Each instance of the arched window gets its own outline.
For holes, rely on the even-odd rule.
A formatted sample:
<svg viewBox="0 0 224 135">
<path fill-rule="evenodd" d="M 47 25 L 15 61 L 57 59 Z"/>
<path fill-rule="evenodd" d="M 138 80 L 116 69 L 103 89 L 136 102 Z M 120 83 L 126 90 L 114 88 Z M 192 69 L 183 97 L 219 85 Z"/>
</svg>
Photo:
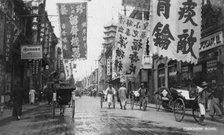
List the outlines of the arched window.
<svg viewBox="0 0 224 135">
<path fill-rule="evenodd" d="M 165 86 L 165 63 L 164 65 L 163 63 L 159 65 L 158 68 L 158 88 L 160 88 Z"/>
<path fill-rule="evenodd" d="M 170 62 L 169 60 L 168 67 L 168 87 L 176 87 L 177 85 L 177 61 L 175 60 L 171 60 Z"/>
</svg>

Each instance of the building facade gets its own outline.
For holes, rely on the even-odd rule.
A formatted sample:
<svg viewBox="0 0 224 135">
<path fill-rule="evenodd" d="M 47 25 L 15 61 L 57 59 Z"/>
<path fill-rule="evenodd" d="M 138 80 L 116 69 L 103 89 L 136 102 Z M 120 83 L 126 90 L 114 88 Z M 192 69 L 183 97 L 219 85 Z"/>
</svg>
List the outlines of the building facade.
<svg viewBox="0 0 224 135">
<path fill-rule="evenodd" d="M 0 83 L 0 93 L 2 101 L 10 101 L 10 96 L 12 91 L 16 90 L 17 85 L 23 87 L 26 92 L 25 102 L 29 101 L 28 95 L 29 89 L 32 87 L 39 91 L 42 87 L 42 82 L 41 73 L 44 69 L 43 67 L 42 69 L 44 57 L 41 57 L 44 49 L 44 44 L 46 44 L 49 50 L 49 54 L 46 58 L 50 59 L 50 61 L 54 62 L 53 57 L 55 51 L 54 48 L 57 43 L 57 39 L 53 31 L 53 29 L 48 19 L 42 19 L 42 17 L 47 18 L 48 17 L 45 11 L 45 0 L 35 0 L 31 1 L 25 0 L 1 0 L 0 3 L 0 41 L 0 76 L 1 74 Z M 28 47 L 30 49 L 34 49 L 38 54 L 38 58 L 30 58 L 25 55 L 25 50 L 26 52 Z M 49 42 L 43 42 L 43 38 L 47 39 L 45 37 L 50 37 L 45 41 Z M 47 26 L 42 24 L 48 24 L 48 28 Z"/>
<path fill-rule="evenodd" d="M 208 83 L 217 85 L 219 83 L 223 83 L 224 81 L 223 74 L 224 76 L 224 52 L 223 54 L 224 48 L 224 39 L 223 41 L 224 35 L 223 36 L 224 28 L 224 9 L 221 3 L 224 2 L 215 1 L 211 1 L 207 0 L 206 2 L 204 1 L 202 9 L 202 29 L 200 45 L 200 51 L 198 63 L 196 65 L 192 64 L 175 61 L 160 57 L 156 55 L 153 58 L 154 64 L 153 62 L 154 82 L 154 87 L 156 91 L 161 87 L 174 87 L 178 86 L 187 87 L 190 83 L 194 83 L 199 84 L 203 81 L 207 81 Z"/>
</svg>

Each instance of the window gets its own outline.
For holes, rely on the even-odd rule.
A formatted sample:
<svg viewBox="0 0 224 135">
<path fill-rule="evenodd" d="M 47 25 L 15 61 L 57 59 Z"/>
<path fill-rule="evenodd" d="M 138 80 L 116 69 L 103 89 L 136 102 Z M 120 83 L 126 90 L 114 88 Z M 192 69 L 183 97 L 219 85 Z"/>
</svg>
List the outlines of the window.
<svg viewBox="0 0 224 135">
<path fill-rule="evenodd" d="M 177 61 L 171 60 L 170 62 L 169 60 L 168 67 L 168 86 L 171 87 L 176 87 L 177 85 Z"/>
<path fill-rule="evenodd" d="M 165 85 L 165 64 L 160 64 L 158 67 L 158 88 L 164 87 Z"/>
</svg>

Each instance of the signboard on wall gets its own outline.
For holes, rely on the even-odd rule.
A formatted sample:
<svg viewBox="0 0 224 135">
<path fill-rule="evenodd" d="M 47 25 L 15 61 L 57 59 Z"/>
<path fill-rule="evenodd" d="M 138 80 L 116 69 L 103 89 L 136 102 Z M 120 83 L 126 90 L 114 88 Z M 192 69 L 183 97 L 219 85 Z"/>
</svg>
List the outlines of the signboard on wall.
<svg viewBox="0 0 224 135">
<path fill-rule="evenodd" d="M 215 33 L 211 35 L 201 39 L 199 50 L 201 52 L 217 47 L 221 45 L 224 45 L 223 35 L 222 31 Z"/>
<path fill-rule="evenodd" d="M 21 48 L 21 59 L 41 59 L 43 58 L 42 53 L 42 46 L 40 45 L 22 45 Z"/>
<path fill-rule="evenodd" d="M 143 60 L 143 69 L 152 69 L 152 57 L 148 55 L 144 55 Z"/>
</svg>

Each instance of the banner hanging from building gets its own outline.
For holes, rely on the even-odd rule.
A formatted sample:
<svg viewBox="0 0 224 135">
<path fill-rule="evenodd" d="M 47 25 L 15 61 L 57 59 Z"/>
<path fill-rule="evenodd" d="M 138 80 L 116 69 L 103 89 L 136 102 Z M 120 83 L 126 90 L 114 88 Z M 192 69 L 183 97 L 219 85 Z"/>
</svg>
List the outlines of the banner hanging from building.
<svg viewBox="0 0 224 135">
<path fill-rule="evenodd" d="M 160 56 L 166 57 L 180 61 L 195 63 L 197 63 L 199 55 L 199 49 L 201 34 L 201 6 L 202 0 L 152 0 L 152 6 L 151 10 L 152 15 L 151 22 L 152 27 L 151 28 L 150 40 L 154 53 L 156 53 Z"/>
<path fill-rule="evenodd" d="M 65 73 L 65 76 L 66 80 L 67 80 L 71 78 L 73 73 L 71 72 L 73 71 L 72 68 L 72 61 L 70 60 L 63 60 L 64 69 Z"/>
<path fill-rule="evenodd" d="M 119 18 L 115 43 L 116 56 L 115 61 L 115 66 L 118 72 L 125 75 L 133 75 L 133 76 L 137 75 L 141 65 L 144 52 L 146 45 L 149 26 L 149 21 L 146 21 L 129 18 L 125 16 L 119 14 Z"/>
<path fill-rule="evenodd" d="M 142 11 L 148 11 L 150 8 L 150 0 L 122 0 L 122 5 L 126 6 L 130 6 L 135 7 L 135 9 Z"/>
<path fill-rule="evenodd" d="M 73 59 L 86 58 L 87 48 L 87 3 L 85 2 L 81 2 L 83 3 L 70 3 L 58 4 L 59 16 L 60 25 L 61 31 L 61 39 L 63 51 L 63 58 L 66 59 Z"/>
</svg>

